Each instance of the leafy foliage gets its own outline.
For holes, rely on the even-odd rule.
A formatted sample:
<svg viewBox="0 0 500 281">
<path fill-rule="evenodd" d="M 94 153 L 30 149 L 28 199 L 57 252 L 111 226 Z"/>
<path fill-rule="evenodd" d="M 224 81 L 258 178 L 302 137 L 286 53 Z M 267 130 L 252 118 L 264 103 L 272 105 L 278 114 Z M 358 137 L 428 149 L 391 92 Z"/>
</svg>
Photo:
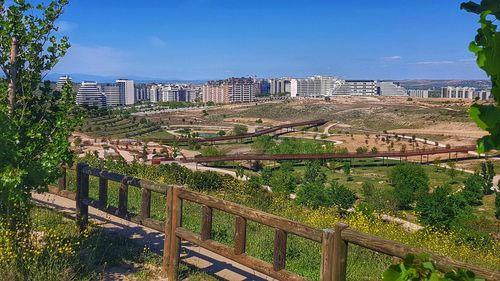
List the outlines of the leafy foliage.
<svg viewBox="0 0 500 281">
<path fill-rule="evenodd" d="M 429 260 L 429 256 L 426 254 L 413 255 L 415 254 L 407 254 L 403 261 L 401 263 L 392 265 L 383 273 L 383 280 L 386 281 L 478 281 L 485 280 L 475 278 L 475 274 L 473 272 L 460 269 L 450 271 L 444 274 L 438 271 L 433 262 Z"/>
<path fill-rule="evenodd" d="M 420 214 L 420 220 L 425 224 L 439 228 L 449 229 L 453 226 L 459 224 L 463 217 L 470 215 L 471 209 L 466 200 L 461 193 L 451 194 L 452 189 L 448 186 L 439 186 L 434 192 L 420 196 L 417 201 L 416 209 Z"/>
<path fill-rule="evenodd" d="M 328 188 L 326 188 L 322 185 L 314 182 L 309 182 L 302 185 L 297 194 L 297 203 L 313 208 L 336 206 L 339 211 L 343 212 L 352 207 L 356 200 L 356 196 L 351 190 L 335 181 L 334 180 Z"/>
<path fill-rule="evenodd" d="M 493 192 L 492 188 L 493 186 L 493 179 L 495 175 L 494 166 L 492 162 L 488 161 L 484 162 L 482 162 L 480 166 L 480 174 L 483 178 L 483 191 L 485 195 L 492 194 Z"/>
<path fill-rule="evenodd" d="M 58 166 L 72 161 L 73 155 L 69 149 L 70 145 L 68 138 L 73 128 L 79 121 L 74 111 L 74 98 L 71 85 L 66 84 L 61 91 L 52 91 L 49 82 L 42 83 L 43 75 L 54 67 L 70 46 L 66 37 L 56 36 L 56 21 L 63 12 L 67 0 L 52 1 L 46 5 L 41 4 L 34 6 L 23 1 L 19 0 L 4 8 L 4 1 L 0 1 L 0 67 L 4 73 L 5 79 L 0 80 L 0 165 L 0 219 L 6 227 L 16 231 L 30 232 L 29 217 L 31 191 L 44 191 L 48 184 L 59 176 Z M 8 59 L 12 46 L 18 46 L 15 65 Z M 11 91 L 7 91 L 6 86 L 9 82 Z M 13 38 L 18 41 L 15 45 Z"/>
<path fill-rule="evenodd" d="M 415 202 L 416 198 L 420 195 L 427 193 L 429 189 L 429 179 L 425 171 L 421 166 L 413 164 L 404 164 L 394 167 L 391 171 L 389 177 L 391 182 L 394 187 L 394 197 L 399 208 L 404 209 L 409 209 L 411 204 Z"/>
<path fill-rule="evenodd" d="M 234 136 L 235 135 L 242 135 L 247 133 L 248 131 L 248 127 L 244 125 L 242 125 L 238 124 L 234 126 L 232 131 L 233 131 Z"/>
<path fill-rule="evenodd" d="M 481 26 L 477 31 L 474 41 L 470 43 L 469 50 L 475 54 L 477 58 L 476 62 L 479 67 L 484 70 L 491 80 L 492 84 L 492 88 L 491 92 L 496 102 L 496 105 L 483 105 L 475 103 L 470 107 L 469 112 L 471 119 L 481 128 L 489 132 L 491 134 L 482 138 L 477 141 L 479 152 L 484 152 L 493 149 L 500 149 L 500 66 L 500 32 L 497 31 L 497 26 L 493 24 L 491 17 L 495 17 L 498 21 L 500 18 L 500 5 L 498 0 L 482 0 L 480 4 L 471 1 L 461 4 L 461 8 L 469 12 L 475 13 L 480 15 L 479 22 Z"/>
<path fill-rule="evenodd" d="M 469 176 L 464 182 L 464 188 L 462 192 L 464 196 L 464 197 L 470 205 L 480 205 L 482 204 L 482 200 L 484 193 L 483 186 L 484 188 L 484 181 L 482 177 L 478 174 L 476 174 Z"/>
</svg>

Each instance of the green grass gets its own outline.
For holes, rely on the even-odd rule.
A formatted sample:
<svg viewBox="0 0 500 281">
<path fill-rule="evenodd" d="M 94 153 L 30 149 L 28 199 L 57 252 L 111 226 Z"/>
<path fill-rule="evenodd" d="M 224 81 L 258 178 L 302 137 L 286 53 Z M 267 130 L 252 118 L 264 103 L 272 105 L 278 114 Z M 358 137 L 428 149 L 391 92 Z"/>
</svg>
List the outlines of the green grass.
<svg viewBox="0 0 500 281">
<path fill-rule="evenodd" d="M 174 139 L 175 137 L 174 135 L 166 131 L 162 130 L 160 130 L 140 136 L 140 138 L 145 140 L 152 139 Z"/>
<path fill-rule="evenodd" d="M 288 235 L 286 269 L 313 280 L 319 280 L 321 245 L 300 237 Z M 349 250 L 348 272 L 349 280 L 379 280 L 383 271 L 390 263 L 390 258 L 353 245 Z M 247 231 L 247 254 L 270 263 L 273 262 L 274 229 L 248 220 Z M 230 247 L 234 246 L 234 226 L 235 216 L 218 210 L 214 210 L 212 235 L 214 240 Z M 201 206 L 195 203 L 185 201 L 183 205 L 183 227 L 196 233 L 201 233 Z M 163 221 L 165 217 L 165 201 L 164 196 L 157 193 L 152 193 L 151 214 L 152 218 Z M 138 213 L 140 209 L 141 197 L 139 189 L 134 187 L 129 187 L 129 196 L 128 207 L 130 212 Z M 108 197 L 109 206 L 118 207 L 118 183 L 109 182 Z M 98 199 L 98 179 L 90 176 L 90 198 Z M 76 190 L 74 171 L 70 171 L 67 176 L 68 190 Z"/>
</svg>

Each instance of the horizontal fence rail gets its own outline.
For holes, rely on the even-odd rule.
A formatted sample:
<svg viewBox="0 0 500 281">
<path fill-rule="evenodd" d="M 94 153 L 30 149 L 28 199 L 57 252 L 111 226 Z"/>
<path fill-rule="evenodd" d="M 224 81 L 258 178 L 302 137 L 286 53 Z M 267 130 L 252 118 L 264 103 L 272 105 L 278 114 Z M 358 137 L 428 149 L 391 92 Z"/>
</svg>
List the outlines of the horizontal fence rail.
<svg viewBox="0 0 500 281">
<path fill-rule="evenodd" d="M 320 244 L 321 250 L 320 281 L 341 281 L 346 280 L 348 245 L 352 244 L 394 257 L 403 258 L 409 253 L 428 253 L 440 271 L 461 268 L 475 272 L 477 277 L 489 280 L 500 280 L 500 272 L 454 260 L 425 250 L 350 229 L 346 224 L 338 223 L 331 229 L 320 230 L 274 215 L 203 194 L 187 190 L 180 186 L 160 184 L 91 167 L 83 163 L 79 163 L 76 168 L 77 180 L 77 194 L 66 191 L 66 178 L 63 174 L 57 188 L 51 188 L 50 191 L 69 198 L 73 197 L 76 202 L 77 223 L 82 231 L 86 228 L 88 221 L 88 206 L 92 207 L 165 233 L 163 261 L 162 269 L 168 280 L 178 280 L 178 269 L 182 240 L 211 251 L 270 277 L 280 280 L 307 280 L 304 278 L 286 269 L 286 251 L 289 235 L 295 235 Z M 246 254 L 247 238 L 247 228 L 249 220 L 274 229 L 273 262 L 269 263 Z M 212 240 L 213 215 L 215 209 L 235 216 L 234 225 L 234 245 L 231 247 Z M 182 208 L 184 200 L 201 205 L 201 233 L 195 233 L 182 227 Z M 165 222 L 150 219 L 152 191 L 166 197 Z M 128 191 L 130 187 L 141 189 L 141 205 L 139 214 L 133 214 L 128 211 Z M 107 206 L 108 194 L 108 181 L 120 182 L 118 207 Z M 99 177 L 99 200 L 89 198 L 89 176 Z"/>
<path fill-rule="evenodd" d="M 305 154 L 239 154 L 223 156 L 209 156 L 205 157 L 201 156 L 182 159 L 182 162 L 191 163 L 198 163 L 219 162 L 228 161 L 261 160 L 259 161 L 268 160 L 272 161 L 287 160 L 314 160 L 364 158 L 376 158 L 407 157 L 429 155 L 451 153 L 466 153 L 477 150 L 475 146 L 456 146 L 458 147 L 446 148 L 437 148 L 403 151 L 372 152 L 360 153 L 353 152 L 345 153 L 321 153 Z"/>
</svg>

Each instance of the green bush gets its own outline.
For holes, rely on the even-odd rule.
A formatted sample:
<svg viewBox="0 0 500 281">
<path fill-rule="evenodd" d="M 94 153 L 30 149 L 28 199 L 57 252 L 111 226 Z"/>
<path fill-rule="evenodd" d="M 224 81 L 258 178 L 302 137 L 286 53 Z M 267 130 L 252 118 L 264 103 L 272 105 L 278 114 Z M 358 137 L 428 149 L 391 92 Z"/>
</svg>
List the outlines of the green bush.
<svg viewBox="0 0 500 281">
<path fill-rule="evenodd" d="M 375 191 L 375 187 L 373 183 L 369 181 L 367 181 L 363 183 L 362 188 L 362 192 L 365 199 L 372 197 Z"/>
<path fill-rule="evenodd" d="M 397 206 L 401 209 L 410 209 L 410 205 L 413 204 L 418 196 L 428 193 L 429 187 L 429 179 L 424 169 L 420 165 L 412 164 L 404 164 L 396 166 L 392 169 L 389 175 L 390 182 L 394 187 L 394 199 L 396 200 Z"/>
<path fill-rule="evenodd" d="M 319 160 L 316 160 L 312 161 L 307 161 L 305 170 L 304 175 L 303 181 L 309 183 L 315 183 L 319 185 L 323 185 L 326 181 L 326 175 L 321 170 L 321 164 Z"/>
<path fill-rule="evenodd" d="M 446 185 L 438 187 L 433 193 L 423 195 L 418 198 L 416 206 L 416 211 L 420 213 L 420 220 L 425 224 L 444 229 L 449 229 L 453 226 L 459 225 L 464 216 L 471 214 L 471 209 L 462 193 L 458 193 L 452 194 L 452 190 L 450 186 Z"/>
<path fill-rule="evenodd" d="M 473 272 L 460 269 L 456 270 L 452 270 L 445 273 L 438 271 L 434 263 L 429 258 L 428 254 L 423 254 L 415 255 L 410 253 L 398 264 L 391 265 L 383 274 L 383 281 L 458 281 L 478 281 L 485 280 L 475 278 L 475 274 Z"/>
<path fill-rule="evenodd" d="M 233 134 L 236 135 L 242 135 L 247 133 L 248 131 L 248 127 L 244 125 L 236 124 L 238 125 L 234 125 L 233 130 Z"/>
<path fill-rule="evenodd" d="M 190 175 L 187 181 L 188 186 L 194 190 L 203 191 L 208 191 L 215 190 L 219 189 L 223 187 L 223 176 L 211 171 L 206 172 L 195 172 Z"/>
<path fill-rule="evenodd" d="M 470 205 L 481 205 L 484 192 L 483 190 L 484 182 L 483 178 L 478 174 L 476 174 L 469 176 L 464 182 L 464 188 L 462 192 L 464 197 Z"/>
<path fill-rule="evenodd" d="M 493 193 L 492 186 L 493 188 L 493 179 L 495 175 L 494 166 L 492 162 L 488 161 L 484 162 L 482 162 L 480 166 L 480 173 L 484 180 L 484 195 L 488 195 Z"/>
<path fill-rule="evenodd" d="M 326 189 L 326 200 L 330 206 L 335 205 L 340 211 L 344 211 L 352 207 L 357 199 L 355 193 L 348 188 L 340 184 L 336 181 L 333 181 L 328 189 Z"/>
<path fill-rule="evenodd" d="M 311 182 L 307 182 L 300 187 L 297 193 L 296 203 L 307 206 L 311 208 L 317 208 L 321 206 L 326 206 L 326 195 L 325 188 L 321 185 Z"/>
</svg>

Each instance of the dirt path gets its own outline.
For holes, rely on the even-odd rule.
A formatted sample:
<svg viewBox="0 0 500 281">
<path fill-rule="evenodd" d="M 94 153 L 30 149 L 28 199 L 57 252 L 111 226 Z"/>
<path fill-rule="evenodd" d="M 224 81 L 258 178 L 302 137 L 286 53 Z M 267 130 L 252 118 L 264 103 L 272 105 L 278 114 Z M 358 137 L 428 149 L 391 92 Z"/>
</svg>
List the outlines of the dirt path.
<svg viewBox="0 0 500 281">
<path fill-rule="evenodd" d="M 232 280 L 236 281 L 251 280 L 261 281 L 273 279 L 235 262 L 227 259 L 217 254 L 199 247 L 184 242 L 182 243 L 181 260 L 184 262 L 194 266 L 211 275 L 215 275 L 223 280 Z M 89 207 L 89 215 L 90 219 L 96 222 L 98 226 L 105 230 L 130 239 L 139 245 L 148 247 L 152 251 L 159 254 L 163 253 L 164 234 L 146 227 L 130 222 L 106 213 L 94 208 Z M 47 193 L 41 194 L 32 194 L 33 200 L 41 205 L 75 217 L 75 201 L 55 195 Z"/>
</svg>

